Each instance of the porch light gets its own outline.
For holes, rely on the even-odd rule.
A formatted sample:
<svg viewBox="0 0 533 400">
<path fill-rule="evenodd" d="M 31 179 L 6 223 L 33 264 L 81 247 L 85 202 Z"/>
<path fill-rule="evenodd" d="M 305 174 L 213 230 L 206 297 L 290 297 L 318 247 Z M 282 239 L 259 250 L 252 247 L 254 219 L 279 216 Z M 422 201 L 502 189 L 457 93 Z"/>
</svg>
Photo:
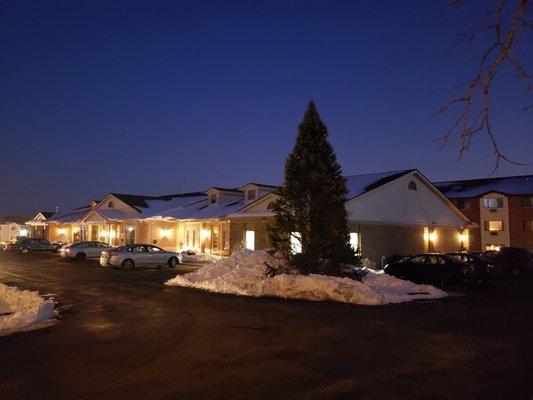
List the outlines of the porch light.
<svg viewBox="0 0 533 400">
<path fill-rule="evenodd" d="M 437 242 L 436 241 L 438 237 L 436 232 L 430 232 L 432 233 L 426 232 L 424 232 L 424 238 L 426 241 L 435 242 Z"/>
<path fill-rule="evenodd" d="M 20 236 L 24 236 L 24 237 L 28 235 L 28 230 L 26 229 L 21 229 L 19 233 Z"/>
<path fill-rule="evenodd" d="M 63 235 L 66 234 L 67 230 L 66 228 L 59 228 L 57 231 L 59 235 Z"/>
<path fill-rule="evenodd" d="M 211 234 L 210 230 L 202 229 L 200 231 L 200 240 L 203 240 L 209 238 Z"/>
<path fill-rule="evenodd" d="M 127 229 L 128 232 L 132 232 L 134 229 L 134 227 L 133 226 L 129 226 Z"/>
<path fill-rule="evenodd" d="M 169 229 L 161 229 L 159 233 L 159 236 L 162 238 L 167 238 L 171 237 L 172 233 L 173 232 Z"/>
<path fill-rule="evenodd" d="M 458 234 L 458 238 L 459 242 L 460 242 L 464 243 L 468 241 L 468 234 L 466 233 L 461 233 L 463 234 Z"/>
</svg>

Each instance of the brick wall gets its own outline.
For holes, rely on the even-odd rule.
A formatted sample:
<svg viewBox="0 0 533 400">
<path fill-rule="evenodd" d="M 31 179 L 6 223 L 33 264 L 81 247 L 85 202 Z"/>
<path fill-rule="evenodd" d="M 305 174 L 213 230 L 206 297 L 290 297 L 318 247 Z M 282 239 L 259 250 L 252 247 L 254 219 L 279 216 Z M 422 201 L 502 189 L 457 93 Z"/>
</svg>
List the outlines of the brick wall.
<svg viewBox="0 0 533 400">
<path fill-rule="evenodd" d="M 533 220 L 533 207 L 522 207 L 522 196 L 511 196 L 508 198 L 509 204 L 509 219 L 510 241 L 510 246 L 515 247 L 525 247 L 533 250 L 533 231 L 528 231 L 524 230 L 524 220 Z"/>
<path fill-rule="evenodd" d="M 480 225 L 480 202 L 478 197 L 474 198 L 469 198 L 464 200 L 468 203 L 468 208 L 461 210 L 469 220 L 479 225 Z M 482 227 L 469 229 L 469 250 L 474 251 L 482 251 L 485 250 L 481 248 L 481 231 Z M 458 199 L 451 199 L 452 203 L 458 207 Z"/>
</svg>

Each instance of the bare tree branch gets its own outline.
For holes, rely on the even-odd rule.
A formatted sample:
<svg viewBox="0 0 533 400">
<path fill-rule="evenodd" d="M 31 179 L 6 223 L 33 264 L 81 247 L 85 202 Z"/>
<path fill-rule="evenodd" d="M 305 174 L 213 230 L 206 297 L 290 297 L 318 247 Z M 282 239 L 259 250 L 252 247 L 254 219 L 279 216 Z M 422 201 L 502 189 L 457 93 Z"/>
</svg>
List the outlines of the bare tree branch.
<svg viewBox="0 0 533 400">
<path fill-rule="evenodd" d="M 495 155 L 495 164 L 492 173 L 498 169 L 502 161 L 518 165 L 525 165 L 508 158 L 503 154 L 497 142 L 491 123 L 490 95 L 494 79 L 504 63 L 509 63 L 520 77 L 530 82 L 531 76 L 521 62 L 515 51 L 517 39 L 523 28 L 533 27 L 527 20 L 528 0 L 516 0 L 508 13 L 508 0 L 499 0 L 485 13 L 486 19 L 471 26 L 466 32 L 457 35 L 459 41 L 454 46 L 472 41 L 486 32 L 490 32 L 493 38 L 487 47 L 475 59 L 478 63 L 475 76 L 467 82 L 463 94 L 450 100 L 439 108 L 433 115 L 443 114 L 449 112 L 456 106 L 460 106 L 458 116 L 454 119 L 450 129 L 435 140 L 443 142 L 441 148 L 447 145 L 452 136 L 456 135 L 459 139 L 459 159 L 468 151 L 474 135 L 484 131 Z M 459 8 L 464 0 L 448 0 L 449 7 Z M 525 111 L 531 108 L 533 104 L 525 107 Z M 527 84 L 527 90 L 531 90 L 531 85 Z"/>
</svg>

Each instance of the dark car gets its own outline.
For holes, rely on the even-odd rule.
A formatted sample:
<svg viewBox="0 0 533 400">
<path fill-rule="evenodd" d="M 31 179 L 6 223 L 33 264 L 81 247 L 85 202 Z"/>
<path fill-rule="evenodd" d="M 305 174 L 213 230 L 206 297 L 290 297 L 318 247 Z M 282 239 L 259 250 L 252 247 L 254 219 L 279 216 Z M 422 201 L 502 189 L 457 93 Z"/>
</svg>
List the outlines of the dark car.
<svg viewBox="0 0 533 400">
<path fill-rule="evenodd" d="M 400 278 L 422 283 L 437 283 L 452 282 L 456 283 L 477 282 L 483 279 L 477 266 L 473 264 L 460 261 L 449 255 L 441 254 L 419 254 L 400 262 L 389 264 L 384 269 L 385 273 Z"/>
<path fill-rule="evenodd" d="M 11 243 L 6 246 L 5 251 L 14 251 L 22 253 L 26 253 L 30 251 L 55 251 L 55 245 L 51 244 L 48 240 L 44 239 L 26 238 L 18 240 L 16 243 Z"/>
<path fill-rule="evenodd" d="M 530 272 L 531 262 L 531 255 L 525 248 L 502 247 L 499 252 L 495 256 L 496 265 L 502 276 L 521 277 Z"/>
<path fill-rule="evenodd" d="M 486 281 L 498 277 L 498 271 L 496 265 L 495 260 L 482 257 L 481 253 L 465 252 L 458 252 L 454 253 L 446 253 L 457 260 L 470 264 L 476 265 L 480 277 L 480 281 Z"/>
</svg>

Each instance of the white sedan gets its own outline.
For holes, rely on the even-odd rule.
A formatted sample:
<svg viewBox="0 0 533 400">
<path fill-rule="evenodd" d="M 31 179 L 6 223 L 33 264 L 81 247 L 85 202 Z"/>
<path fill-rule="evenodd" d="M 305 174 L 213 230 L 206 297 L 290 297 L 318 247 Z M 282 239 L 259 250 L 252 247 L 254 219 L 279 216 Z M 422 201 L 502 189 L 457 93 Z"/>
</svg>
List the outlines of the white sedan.
<svg viewBox="0 0 533 400">
<path fill-rule="evenodd" d="M 97 241 L 85 241 L 63 246 L 59 251 L 59 253 L 62 258 L 72 258 L 78 260 L 83 260 L 89 258 L 98 259 L 101 255 L 102 251 L 108 250 L 112 248 L 112 247 L 105 243 Z"/>
<path fill-rule="evenodd" d="M 177 265 L 182 262 L 181 254 L 174 252 L 166 251 L 156 246 L 145 244 L 135 244 L 133 245 L 123 246 L 102 252 L 100 259 L 100 265 L 105 266 L 121 267 L 121 268 L 128 271 L 138 266 L 166 266 L 173 268 Z"/>
</svg>

